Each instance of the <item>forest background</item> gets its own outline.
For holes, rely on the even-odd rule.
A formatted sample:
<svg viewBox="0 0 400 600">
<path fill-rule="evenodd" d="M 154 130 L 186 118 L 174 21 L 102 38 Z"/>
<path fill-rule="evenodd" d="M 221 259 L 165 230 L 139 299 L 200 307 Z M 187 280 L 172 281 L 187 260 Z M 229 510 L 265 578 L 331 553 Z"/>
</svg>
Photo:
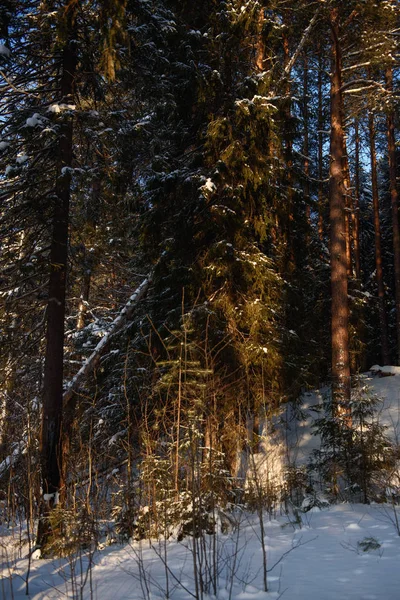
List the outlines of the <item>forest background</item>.
<svg viewBox="0 0 400 600">
<path fill-rule="evenodd" d="M 54 513 L 78 505 L 88 516 L 105 503 L 129 536 L 138 529 L 138 512 L 143 504 L 152 506 L 150 523 L 160 526 L 160 494 L 186 506 L 184 498 L 204 464 L 200 487 L 203 499 L 213 489 L 211 503 L 226 503 L 238 481 L 241 452 L 258 454 L 263 423 L 309 388 L 328 382 L 332 389 L 332 414 L 350 427 L 354 416 L 351 384 L 372 364 L 400 364 L 400 245 L 398 203 L 399 4 L 396 0 L 264 2 L 255 1 L 93 0 L 6 0 L 0 7 L 0 112 L 1 360 L 0 461 L 1 492 L 8 507 L 24 511 L 33 524 L 41 514 L 37 543 L 45 548 L 65 529 L 65 515 L 55 520 Z M 113 497 L 100 493 L 99 481 L 117 468 L 121 473 L 120 487 Z"/>
</svg>

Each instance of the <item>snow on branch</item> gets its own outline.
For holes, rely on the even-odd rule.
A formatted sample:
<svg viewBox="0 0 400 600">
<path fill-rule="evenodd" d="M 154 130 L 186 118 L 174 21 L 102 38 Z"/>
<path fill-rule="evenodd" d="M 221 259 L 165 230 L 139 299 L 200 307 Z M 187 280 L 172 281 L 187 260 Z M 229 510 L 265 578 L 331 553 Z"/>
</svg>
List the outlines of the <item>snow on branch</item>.
<svg viewBox="0 0 400 600">
<path fill-rule="evenodd" d="M 108 347 L 113 336 L 120 331 L 130 318 L 136 305 L 144 296 L 147 292 L 152 280 L 152 276 L 150 273 L 146 278 L 133 293 L 124 307 L 119 314 L 111 324 L 109 330 L 101 339 L 94 349 L 92 353 L 85 361 L 79 370 L 66 387 L 63 396 L 64 406 L 68 403 L 83 381 L 89 374 L 93 372 Z"/>
<path fill-rule="evenodd" d="M 309 24 L 305 30 L 297 48 L 292 57 L 286 66 L 282 75 L 278 83 L 279 84 L 289 75 L 293 67 L 305 44 L 310 34 L 313 27 L 316 22 L 323 7 L 323 3 L 321 3 L 319 7 L 318 7 Z"/>
<path fill-rule="evenodd" d="M 354 79 L 347 82 L 342 85 L 341 89 L 343 93 L 352 93 L 372 88 L 379 89 L 386 95 L 388 95 L 388 90 L 380 82 L 370 79 L 366 79 L 368 78 L 363 79 L 359 78 L 360 79 Z M 351 86 L 362 86 L 358 88 Z M 347 88 L 351 88 L 350 90 Z"/>
</svg>

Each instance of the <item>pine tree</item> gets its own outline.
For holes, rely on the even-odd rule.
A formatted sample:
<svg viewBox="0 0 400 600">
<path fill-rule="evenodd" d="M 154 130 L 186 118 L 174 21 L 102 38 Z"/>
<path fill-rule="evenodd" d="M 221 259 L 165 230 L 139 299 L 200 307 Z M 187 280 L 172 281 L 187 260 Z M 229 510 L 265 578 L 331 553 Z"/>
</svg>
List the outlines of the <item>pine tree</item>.
<svg viewBox="0 0 400 600">
<path fill-rule="evenodd" d="M 331 156 L 330 177 L 330 210 L 331 244 L 330 249 L 331 261 L 332 303 L 332 379 L 334 396 L 342 410 L 349 411 L 346 407 L 350 399 L 350 370 L 348 321 L 349 323 L 349 311 L 347 293 L 347 266 L 346 247 L 345 216 L 344 163 L 345 148 L 344 143 L 343 114 L 342 81 L 342 57 L 340 41 L 340 9 L 335 7 L 330 10 L 330 24 L 332 36 L 332 61 L 331 90 L 331 129 L 330 152 Z"/>
</svg>

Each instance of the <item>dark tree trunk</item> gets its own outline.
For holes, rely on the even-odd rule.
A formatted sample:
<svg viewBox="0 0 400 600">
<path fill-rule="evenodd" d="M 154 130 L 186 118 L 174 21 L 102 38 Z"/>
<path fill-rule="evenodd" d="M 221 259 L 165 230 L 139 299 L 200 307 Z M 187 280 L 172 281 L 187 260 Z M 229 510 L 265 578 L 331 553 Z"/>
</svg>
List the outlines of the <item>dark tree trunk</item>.
<svg viewBox="0 0 400 600">
<path fill-rule="evenodd" d="M 285 125 L 283 133 L 284 142 L 286 183 L 286 190 L 285 226 L 283 234 L 285 242 L 285 251 L 283 271 L 291 271 L 294 267 L 295 261 L 293 227 L 293 205 L 293 147 L 291 127 L 292 116 L 291 111 L 291 106 L 290 57 L 289 39 L 285 31 L 283 37 L 284 66 L 287 71 L 287 80 L 285 86 L 285 108 L 284 106 Z"/>
<path fill-rule="evenodd" d="M 63 375 L 64 329 L 66 286 L 68 254 L 69 207 L 70 197 L 70 170 L 72 163 L 72 145 L 73 127 L 71 115 L 66 114 L 61 116 L 57 171 L 52 226 L 52 235 L 50 257 L 49 293 L 47 309 L 46 347 L 43 382 L 43 403 L 41 445 L 42 486 L 45 497 L 45 513 L 39 528 L 38 541 L 39 545 L 47 545 L 50 533 L 50 526 L 47 516 L 48 512 L 58 501 L 58 496 L 62 492 L 61 433 L 63 398 Z M 76 4 L 65 14 L 69 35 L 62 52 L 60 91 L 60 102 L 70 105 L 73 101 L 75 73 L 76 73 L 77 61 L 73 39 L 73 24 L 75 20 Z"/>
<path fill-rule="evenodd" d="M 354 249 L 355 275 L 358 281 L 361 279 L 361 265 L 360 242 L 360 180 L 359 176 L 360 172 L 360 146 L 359 125 L 357 120 L 354 127 L 355 129 L 355 190 L 354 199 L 353 222 L 353 237 Z"/>
<path fill-rule="evenodd" d="M 340 412 L 349 414 L 350 385 L 349 344 L 348 323 L 349 319 L 348 294 L 345 215 L 346 199 L 344 184 L 344 169 L 345 151 L 343 123 L 343 103 L 341 89 L 342 84 L 341 69 L 341 51 L 339 39 L 338 8 L 333 8 L 330 13 L 330 23 L 332 35 L 331 112 L 330 165 L 330 190 L 331 266 L 332 311 L 332 381 L 334 401 Z"/>
<path fill-rule="evenodd" d="M 400 364 L 400 235 L 399 226 L 398 203 L 398 196 L 396 180 L 396 155 L 394 125 L 394 114 L 392 108 L 387 117 L 387 131 L 388 147 L 389 167 L 390 187 L 392 211 L 393 239 L 395 282 L 396 316 L 397 348 L 397 364 Z M 391 67 L 386 70 L 386 82 L 388 93 L 393 93 L 393 71 Z"/>
<path fill-rule="evenodd" d="M 353 263 L 352 240 L 351 219 L 351 215 L 353 211 L 353 198 L 349 164 L 347 150 L 346 135 L 343 136 L 344 156 L 343 162 L 344 176 L 345 204 L 346 208 L 345 213 L 346 246 L 347 273 L 349 279 L 351 278 L 353 273 Z"/>
<path fill-rule="evenodd" d="M 87 311 L 89 300 L 92 277 L 93 271 L 98 260 L 96 254 L 87 249 L 85 239 L 85 245 L 83 249 L 83 264 L 84 270 L 81 285 L 81 290 L 79 304 L 78 308 L 77 329 L 80 330 L 84 328 L 86 324 Z M 87 205 L 86 214 L 85 232 L 91 239 L 95 236 L 97 224 L 99 218 L 100 210 L 101 182 L 100 177 L 96 177 L 93 182 L 92 189 L 92 193 Z"/>
<path fill-rule="evenodd" d="M 371 173 L 372 191 L 375 235 L 375 251 L 376 277 L 378 292 L 378 303 L 380 330 L 382 364 L 386 365 L 390 364 L 390 358 L 386 310 L 385 305 L 385 297 L 382 262 L 380 221 L 379 208 L 379 201 L 377 171 L 377 164 L 375 140 L 375 126 L 373 114 L 370 111 L 369 116 L 370 159 L 371 163 Z"/>
<path fill-rule="evenodd" d="M 319 45 L 318 85 L 317 83 L 318 89 L 318 231 L 320 240 L 323 241 L 324 235 L 324 201 L 323 178 L 323 129 L 324 125 L 323 112 L 323 100 L 322 81 L 323 63 L 321 47 Z"/>
<path fill-rule="evenodd" d="M 306 212 L 308 223 L 310 224 L 311 209 L 310 200 L 310 182 L 309 178 L 310 174 L 309 147 L 309 119 L 308 96 L 308 58 L 306 54 L 304 57 L 303 86 L 303 108 L 304 130 L 304 143 L 303 147 L 304 161 L 304 168 L 305 178 L 304 193 L 306 205 Z"/>
</svg>

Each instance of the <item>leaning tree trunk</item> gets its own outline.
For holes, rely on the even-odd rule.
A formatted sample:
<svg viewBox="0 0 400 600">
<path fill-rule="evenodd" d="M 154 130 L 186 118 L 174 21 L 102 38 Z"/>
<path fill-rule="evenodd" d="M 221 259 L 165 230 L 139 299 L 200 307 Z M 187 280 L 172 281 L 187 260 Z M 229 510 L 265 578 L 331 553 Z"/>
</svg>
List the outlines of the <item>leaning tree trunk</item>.
<svg viewBox="0 0 400 600">
<path fill-rule="evenodd" d="M 73 150 L 72 144 L 73 130 L 72 116 L 67 112 L 61 116 L 57 163 L 57 177 L 52 222 L 52 234 L 50 256 L 50 269 L 47 311 L 46 346 L 43 381 L 43 402 L 41 444 L 42 487 L 44 496 L 44 514 L 39 525 L 38 542 L 42 547 L 48 544 L 51 531 L 49 514 L 53 506 L 57 504 L 62 485 L 61 478 L 62 471 L 61 458 L 61 432 L 63 400 L 63 377 L 64 331 L 68 244 L 70 189 L 70 169 L 72 164 Z M 70 10 L 66 7 L 65 19 L 69 34 L 62 50 L 60 87 L 60 102 L 70 106 L 73 100 L 77 61 L 73 31 L 77 5 L 73 3 Z"/>
<path fill-rule="evenodd" d="M 389 168 L 390 187 L 392 211 L 393 241 L 394 261 L 395 283 L 396 317 L 397 349 L 397 364 L 400 364 L 400 236 L 398 208 L 398 195 L 396 177 L 396 154 L 394 124 L 394 115 L 392 108 L 387 115 L 387 132 L 388 146 Z M 390 66 L 386 72 L 386 83 L 388 92 L 392 94 L 393 88 L 393 70 Z"/>
<path fill-rule="evenodd" d="M 373 114 L 370 111 L 369 116 L 370 159 L 371 163 L 371 173 L 372 191 L 374 220 L 375 238 L 375 253 L 376 279 L 378 291 L 378 304 L 381 346 L 382 365 L 386 365 L 390 364 L 390 358 L 387 320 L 385 304 L 385 294 L 383 277 L 380 222 L 378 185 L 377 174 L 377 163 L 375 139 L 375 126 Z"/>
<path fill-rule="evenodd" d="M 348 326 L 349 321 L 345 218 L 346 198 L 344 184 L 344 175 L 345 145 L 343 123 L 343 102 L 341 88 L 342 84 L 341 67 L 341 51 L 339 38 L 338 9 L 333 7 L 330 14 L 330 23 L 332 35 L 332 56 L 331 95 L 330 180 L 330 194 L 331 264 L 332 316 L 331 320 L 332 336 L 332 390 L 334 402 L 340 412 L 349 415 L 350 385 L 349 339 Z"/>
<path fill-rule="evenodd" d="M 131 296 L 126 304 L 114 321 L 110 324 L 109 331 L 101 339 L 90 356 L 86 359 L 77 373 L 67 384 L 63 396 L 63 404 L 64 408 L 61 441 L 62 462 L 64 467 L 67 463 L 67 459 L 69 455 L 70 442 L 75 415 L 76 406 L 79 394 L 79 390 L 83 383 L 95 370 L 115 335 L 119 333 L 132 316 L 137 304 L 146 294 L 152 281 L 152 273 L 150 273 L 146 279 L 141 283 Z"/>
</svg>

